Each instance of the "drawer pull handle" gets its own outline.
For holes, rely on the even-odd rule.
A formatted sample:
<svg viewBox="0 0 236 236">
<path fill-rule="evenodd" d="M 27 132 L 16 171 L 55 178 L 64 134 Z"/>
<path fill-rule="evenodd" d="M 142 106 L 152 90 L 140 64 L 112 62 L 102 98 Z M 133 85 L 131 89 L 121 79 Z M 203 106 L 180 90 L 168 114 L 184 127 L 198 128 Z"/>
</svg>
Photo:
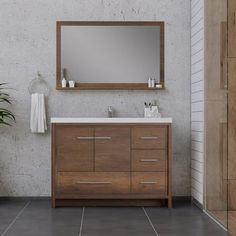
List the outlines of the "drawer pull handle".
<svg viewBox="0 0 236 236">
<path fill-rule="evenodd" d="M 140 162 L 158 162 L 158 160 L 156 159 L 141 159 Z"/>
<path fill-rule="evenodd" d="M 148 137 L 150 136 L 143 136 L 145 137 L 141 137 L 140 139 L 145 140 L 157 140 L 158 138 L 159 137 L 152 136 Z"/>
<path fill-rule="evenodd" d="M 93 140 L 94 138 L 95 137 L 85 136 L 81 137 L 83 136 L 79 137 L 76 138 L 79 140 Z"/>
<path fill-rule="evenodd" d="M 157 181 L 141 181 L 140 184 L 157 184 Z"/>
<path fill-rule="evenodd" d="M 96 140 L 111 140 L 111 137 L 107 137 L 106 136 L 102 137 L 95 137 Z"/>
<path fill-rule="evenodd" d="M 99 182 L 95 181 L 78 181 L 77 184 L 112 184 L 112 182 L 108 181 Z"/>
</svg>

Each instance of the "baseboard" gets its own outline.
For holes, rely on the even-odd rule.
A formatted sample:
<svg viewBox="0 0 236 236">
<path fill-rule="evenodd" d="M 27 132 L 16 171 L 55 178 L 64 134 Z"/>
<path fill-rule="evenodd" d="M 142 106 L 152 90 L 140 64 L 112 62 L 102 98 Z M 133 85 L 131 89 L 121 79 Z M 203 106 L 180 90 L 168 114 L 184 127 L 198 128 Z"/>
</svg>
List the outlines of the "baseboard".
<svg viewBox="0 0 236 236">
<path fill-rule="evenodd" d="M 47 196 L 28 196 L 24 197 L 20 196 L 0 196 L 0 201 L 9 201 L 13 200 L 15 201 L 19 200 L 20 201 L 26 201 L 41 200 L 51 200 L 51 197 Z"/>
<path fill-rule="evenodd" d="M 25 197 L 21 196 L 0 196 L 0 201 L 13 200 L 23 200 L 27 201 L 40 200 L 51 200 L 51 197 L 49 196 L 23 196 Z M 191 196 L 173 196 L 172 198 L 173 202 L 191 202 Z"/>
<path fill-rule="evenodd" d="M 172 199 L 175 203 L 175 201 L 179 202 L 177 201 L 191 202 L 191 196 L 173 196 Z"/>
<path fill-rule="evenodd" d="M 36 199 L 51 199 L 51 196 L 0 196 L 0 200 L 5 199 L 5 200 L 10 199 L 33 199 L 31 200 Z M 191 201 L 191 196 L 173 196 L 173 200 L 176 201 Z"/>
</svg>

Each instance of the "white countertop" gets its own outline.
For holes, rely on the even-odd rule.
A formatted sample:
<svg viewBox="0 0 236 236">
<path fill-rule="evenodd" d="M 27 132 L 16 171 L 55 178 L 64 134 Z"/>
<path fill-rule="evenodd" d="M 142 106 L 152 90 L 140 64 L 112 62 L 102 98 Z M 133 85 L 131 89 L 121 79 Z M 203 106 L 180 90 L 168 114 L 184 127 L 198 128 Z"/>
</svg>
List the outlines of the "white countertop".
<svg viewBox="0 0 236 236">
<path fill-rule="evenodd" d="M 73 117 L 75 118 L 69 117 L 52 117 L 51 119 L 51 123 L 104 123 L 147 123 L 172 123 L 172 118 L 120 118 L 113 118 L 97 117 L 91 118 L 93 117 L 88 118 L 82 117 Z"/>
</svg>

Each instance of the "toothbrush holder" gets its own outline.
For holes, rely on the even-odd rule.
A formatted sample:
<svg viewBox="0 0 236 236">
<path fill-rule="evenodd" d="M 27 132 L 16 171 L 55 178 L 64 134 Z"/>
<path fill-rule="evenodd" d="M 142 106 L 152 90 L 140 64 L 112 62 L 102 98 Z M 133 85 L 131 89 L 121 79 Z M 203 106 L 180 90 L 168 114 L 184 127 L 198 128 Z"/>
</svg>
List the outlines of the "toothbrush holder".
<svg viewBox="0 0 236 236">
<path fill-rule="evenodd" d="M 144 117 L 147 118 L 156 118 L 161 117 L 161 114 L 159 113 L 158 106 L 151 106 L 149 107 L 144 107 Z"/>
</svg>

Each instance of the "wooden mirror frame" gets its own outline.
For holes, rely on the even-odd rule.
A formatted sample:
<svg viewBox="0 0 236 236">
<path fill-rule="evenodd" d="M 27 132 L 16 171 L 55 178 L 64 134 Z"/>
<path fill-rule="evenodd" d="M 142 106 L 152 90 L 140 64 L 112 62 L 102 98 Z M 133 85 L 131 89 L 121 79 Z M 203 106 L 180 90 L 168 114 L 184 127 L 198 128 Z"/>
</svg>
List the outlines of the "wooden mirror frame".
<svg viewBox="0 0 236 236">
<path fill-rule="evenodd" d="M 57 21 L 56 24 L 56 89 L 59 90 L 153 90 L 164 89 L 164 54 L 165 50 L 164 43 L 165 39 L 164 38 L 164 22 L 144 21 L 145 22 L 129 21 L 124 22 L 122 21 Z M 68 87 L 64 88 L 61 87 L 61 70 L 62 72 L 61 63 L 61 26 L 82 26 L 84 25 L 91 26 L 159 26 L 160 28 L 160 88 L 149 88 L 147 83 L 80 83 L 73 88 Z"/>
</svg>

